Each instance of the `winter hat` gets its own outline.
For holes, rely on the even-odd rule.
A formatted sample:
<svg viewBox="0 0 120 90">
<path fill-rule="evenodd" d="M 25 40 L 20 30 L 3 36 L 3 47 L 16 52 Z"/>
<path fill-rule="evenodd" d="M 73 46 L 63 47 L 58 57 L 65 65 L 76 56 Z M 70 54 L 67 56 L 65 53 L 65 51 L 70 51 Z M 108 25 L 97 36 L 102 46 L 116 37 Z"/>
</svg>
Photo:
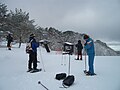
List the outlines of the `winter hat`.
<svg viewBox="0 0 120 90">
<path fill-rule="evenodd" d="M 78 43 L 81 43 L 81 40 L 78 40 Z"/>
<path fill-rule="evenodd" d="M 30 37 L 35 37 L 35 34 L 30 34 Z"/>
<path fill-rule="evenodd" d="M 85 34 L 83 38 L 86 39 L 90 38 L 89 37 L 89 36 Z"/>
</svg>

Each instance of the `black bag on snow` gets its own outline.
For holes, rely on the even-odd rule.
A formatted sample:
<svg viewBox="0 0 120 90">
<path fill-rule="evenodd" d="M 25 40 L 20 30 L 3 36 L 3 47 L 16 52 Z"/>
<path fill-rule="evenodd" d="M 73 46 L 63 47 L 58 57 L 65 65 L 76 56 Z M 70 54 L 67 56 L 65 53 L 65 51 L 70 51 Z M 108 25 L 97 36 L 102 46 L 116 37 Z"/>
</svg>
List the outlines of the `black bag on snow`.
<svg viewBox="0 0 120 90">
<path fill-rule="evenodd" d="M 56 74 L 56 75 L 55 79 L 60 80 L 67 78 L 66 77 L 66 73 L 59 73 L 61 74 Z"/>
<path fill-rule="evenodd" d="M 66 77 L 63 81 L 63 85 L 64 87 L 67 86 L 69 87 L 70 86 L 73 84 L 75 79 L 73 75 L 70 75 Z"/>
</svg>

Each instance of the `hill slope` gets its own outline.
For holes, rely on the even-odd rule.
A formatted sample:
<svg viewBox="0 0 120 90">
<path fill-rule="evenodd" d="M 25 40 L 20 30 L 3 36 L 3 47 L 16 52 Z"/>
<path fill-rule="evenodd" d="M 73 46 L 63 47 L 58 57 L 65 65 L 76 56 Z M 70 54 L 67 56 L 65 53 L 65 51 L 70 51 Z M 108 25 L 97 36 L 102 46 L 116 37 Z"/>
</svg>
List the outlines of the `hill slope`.
<svg viewBox="0 0 120 90">
<path fill-rule="evenodd" d="M 101 41 L 100 40 L 96 40 L 95 43 L 95 51 L 97 56 L 115 56 L 120 55 L 118 53 L 109 47 L 108 47 L 106 43 L 104 43 Z"/>
</svg>

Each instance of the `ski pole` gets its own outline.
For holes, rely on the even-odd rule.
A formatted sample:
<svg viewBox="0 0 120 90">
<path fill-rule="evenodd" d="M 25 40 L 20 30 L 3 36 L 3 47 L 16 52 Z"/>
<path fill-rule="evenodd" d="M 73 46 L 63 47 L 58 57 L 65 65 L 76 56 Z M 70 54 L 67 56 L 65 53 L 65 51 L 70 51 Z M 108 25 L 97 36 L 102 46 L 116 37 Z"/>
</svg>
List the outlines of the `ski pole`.
<svg viewBox="0 0 120 90">
<path fill-rule="evenodd" d="M 63 58 L 64 67 L 66 64 L 66 55 L 64 55 L 64 60 Z"/>
<path fill-rule="evenodd" d="M 70 73 L 70 53 L 69 55 L 69 63 L 68 72 L 68 76 Z"/>
<path fill-rule="evenodd" d="M 39 81 L 38 80 L 38 84 L 42 85 L 46 90 L 50 90 L 48 88 Z"/>
<path fill-rule="evenodd" d="M 62 52 L 62 54 L 61 65 L 66 65 L 66 61 L 65 63 L 66 59 L 66 55 L 65 52 Z"/>
<path fill-rule="evenodd" d="M 62 54 L 61 65 L 63 65 L 63 51 Z"/>
<path fill-rule="evenodd" d="M 41 50 L 39 46 L 40 56 L 43 67 L 44 73 L 45 71 L 45 69 L 42 57 Z"/>
<path fill-rule="evenodd" d="M 85 68 L 84 72 L 87 72 L 86 67 L 86 51 L 85 53 Z"/>
</svg>

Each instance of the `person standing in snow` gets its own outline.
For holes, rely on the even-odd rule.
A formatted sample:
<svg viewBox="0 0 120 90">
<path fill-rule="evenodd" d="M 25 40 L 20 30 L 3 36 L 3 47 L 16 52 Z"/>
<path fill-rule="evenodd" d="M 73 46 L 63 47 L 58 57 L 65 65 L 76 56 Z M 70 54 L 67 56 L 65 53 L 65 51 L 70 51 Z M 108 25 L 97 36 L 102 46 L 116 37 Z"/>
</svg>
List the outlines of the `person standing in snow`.
<svg viewBox="0 0 120 90">
<path fill-rule="evenodd" d="M 94 42 L 89 36 L 85 34 L 83 37 L 85 41 L 84 47 L 87 53 L 88 57 L 88 58 L 89 71 L 85 72 L 87 73 L 85 74 L 89 76 L 96 75 L 94 72 L 94 61 L 95 53 L 94 46 Z"/>
<path fill-rule="evenodd" d="M 26 72 L 30 72 L 32 70 L 38 70 L 37 67 L 37 48 L 39 47 L 39 43 L 37 41 L 36 43 L 35 34 L 31 34 L 29 38 L 30 48 L 31 46 L 30 50 L 29 55 L 28 67 L 28 71 Z M 33 67 L 32 69 L 32 65 L 33 63 Z"/>
<path fill-rule="evenodd" d="M 81 43 L 81 40 L 78 40 L 78 42 L 75 46 L 77 47 L 77 59 L 75 60 L 79 60 L 79 56 L 80 56 L 80 60 L 82 60 L 82 51 L 83 47 Z"/>
<path fill-rule="evenodd" d="M 12 47 L 11 42 L 13 42 L 13 38 L 11 34 L 10 33 L 8 34 L 6 40 L 7 38 L 7 44 L 8 50 L 11 50 L 11 45 Z"/>
</svg>

